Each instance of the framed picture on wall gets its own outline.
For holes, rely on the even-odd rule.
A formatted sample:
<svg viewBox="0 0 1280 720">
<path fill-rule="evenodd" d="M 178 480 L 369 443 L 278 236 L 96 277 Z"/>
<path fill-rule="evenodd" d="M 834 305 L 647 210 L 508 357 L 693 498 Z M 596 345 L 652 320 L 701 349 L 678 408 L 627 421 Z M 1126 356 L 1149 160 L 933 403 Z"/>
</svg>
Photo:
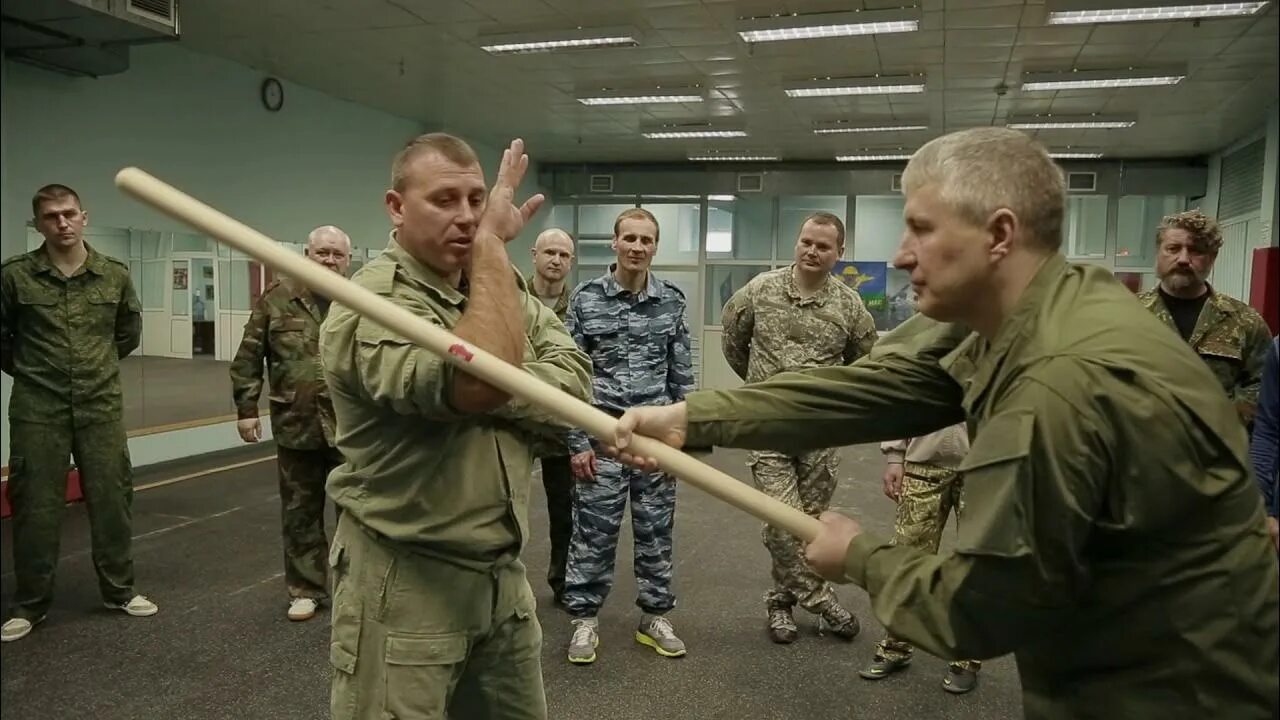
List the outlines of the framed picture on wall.
<svg viewBox="0 0 1280 720">
<path fill-rule="evenodd" d="M 188 288 L 188 268 L 174 268 L 173 273 L 173 289 L 184 290 Z"/>
<path fill-rule="evenodd" d="M 213 269 L 212 265 L 204 265 L 202 268 L 202 277 L 205 279 L 213 279 Z"/>
</svg>

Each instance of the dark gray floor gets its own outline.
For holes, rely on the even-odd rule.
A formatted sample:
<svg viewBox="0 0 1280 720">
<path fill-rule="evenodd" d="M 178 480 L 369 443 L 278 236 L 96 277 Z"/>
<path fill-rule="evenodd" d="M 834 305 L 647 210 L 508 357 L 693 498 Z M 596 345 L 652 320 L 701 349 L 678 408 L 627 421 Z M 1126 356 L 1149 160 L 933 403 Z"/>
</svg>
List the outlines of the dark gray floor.
<svg viewBox="0 0 1280 720">
<path fill-rule="evenodd" d="M 135 551 L 139 588 L 162 606 L 159 616 L 139 620 L 100 608 L 88 547 L 88 527 L 82 506 L 69 509 L 56 601 L 47 621 L 25 640 L 1 646 L 0 694 L 4 718 L 93 718 L 97 720 L 327 718 L 327 614 L 305 624 L 288 623 L 280 567 L 278 505 L 273 462 L 264 463 L 140 492 L 135 501 Z M 686 659 L 666 660 L 635 644 L 630 636 L 636 619 L 628 534 L 620 544 L 619 581 L 602 616 L 602 641 L 596 665 L 576 668 L 563 661 L 568 619 L 552 606 L 543 578 L 547 554 L 545 508 L 540 495 L 531 510 L 531 524 L 538 531 L 527 554 L 545 634 L 544 673 L 551 719 L 648 720 L 659 717 L 753 720 L 816 718 L 942 718 L 991 720 L 1021 717 L 1017 676 L 1010 657 L 987 663 L 976 692 L 956 698 L 939 688 L 945 664 L 920 653 L 909 671 L 874 684 L 854 674 L 870 658 L 881 631 L 861 590 L 841 588 L 841 598 L 863 619 L 863 633 L 851 643 L 814 634 L 811 617 L 801 617 L 802 639 L 793 646 L 774 646 L 765 636 L 760 598 L 769 574 L 757 523 L 687 485 L 680 490 L 675 554 L 679 608 L 671 617 L 691 650 Z M 847 449 L 836 504 L 859 517 L 874 532 L 889 532 L 894 508 L 879 491 L 880 458 L 873 448 Z M 202 461 L 185 461 L 139 477 L 139 484 L 193 472 Z M 712 462 L 738 477 L 746 477 L 742 453 L 719 451 Z M 2 580 L 5 618 L 12 584 L 7 521 Z M 262 447 L 219 458 L 219 464 L 244 460 Z"/>
</svg>

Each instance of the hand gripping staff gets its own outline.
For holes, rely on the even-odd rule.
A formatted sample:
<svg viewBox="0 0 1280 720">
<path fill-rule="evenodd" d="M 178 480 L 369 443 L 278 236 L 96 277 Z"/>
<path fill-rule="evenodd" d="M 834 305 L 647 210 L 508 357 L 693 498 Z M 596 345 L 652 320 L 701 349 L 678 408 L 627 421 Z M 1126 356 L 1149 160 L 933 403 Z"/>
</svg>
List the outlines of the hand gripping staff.
<svg viewBox="0 0 1280 720">
<path fill-rule="evenodd" d="M 505 392 L 540 407 L 570 425 L 581 429 L 612 445 L 617 419 L 530 375 L 337 274 L 285 249 L 272 239 L 206 205 L 141 170 L 133 167 L 120 170 L 114 182 L 127 194 L 294 279 L 439 356 L 468 373 Z M 629 452 L 654 458 L 661 469 L 763 521 L 788 532 L 806 542 L 814 540 L 821 526 L 818 520 L 767 495 L 659 441 L 635 433 Z"/>
</svg>

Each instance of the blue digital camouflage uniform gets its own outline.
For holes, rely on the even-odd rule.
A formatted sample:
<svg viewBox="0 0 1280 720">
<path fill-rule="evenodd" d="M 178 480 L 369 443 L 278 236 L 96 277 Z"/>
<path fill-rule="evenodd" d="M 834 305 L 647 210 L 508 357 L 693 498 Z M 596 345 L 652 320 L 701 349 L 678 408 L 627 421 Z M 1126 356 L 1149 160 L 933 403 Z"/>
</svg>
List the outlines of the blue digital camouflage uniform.
<svg viewBox="0 0 1280 720">
<path fill-rule="evenodd" d="M 632 406 L 672 404 L 681 401 L 694 385 L 685 296 L 676 286 L 649 273 L 646 288 L 639 294 L 630 293 L 615 280 L 612 266 L 607 274 L 582 284 L 574 291 L 565 323 L 578 345 L 592 358 L 594 406 L 615 415 Z M 618 537 L 628 495 L 631 499 L 635 550 L 634 563 L 638 592 L 637 604 L 644 612 L 660 616 L 676 605 L 672 588 L 672 539 L 676 492 L 675 483 L 663 473 L 644 473 L 622 465 L 598 451 L 595 481 L 578 483 L 575 490 L 574 525 L 566 571 L 565 608 L 575 617 L 595 617 L 611 589 Z M 592 449 L 589 438 L 579 430 L 569 435 L 570 450 L 576 454 Z"/>
</svg>

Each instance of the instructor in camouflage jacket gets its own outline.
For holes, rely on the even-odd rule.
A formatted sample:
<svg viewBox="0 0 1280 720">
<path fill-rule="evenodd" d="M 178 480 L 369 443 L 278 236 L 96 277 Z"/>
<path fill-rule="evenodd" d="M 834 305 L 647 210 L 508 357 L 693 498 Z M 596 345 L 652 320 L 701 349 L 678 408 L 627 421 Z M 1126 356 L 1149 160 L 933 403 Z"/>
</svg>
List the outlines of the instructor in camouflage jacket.
<svg viewBox="0 0 1280 720">
<path fill-rule="evenodd" d="M 758 275 L 732 296 L 724 308 L 722 345 L 725 358 L 736 374 L 748 383 L 763 381 L 781 372 L 851 363 L 869 352 L 877 337 L 874 321 L 857 292 L 830 274 L 844 251 L 845 229 L 842 221 L 833 214 L 818 211 L 803 222 L 795 246 L 794 264 Z M 791 643 L 799 636 L 792 609 L 797 604 L 820 618 L 836 635 L 850 640 L 859 632 L 859 620 L 840 604 L 830 584 L 815 574 L 804 561 L 801 542 L 783 530 L 766 525 L 763 539 L 772 559 L 773 588 L 765 594 L 769 635 L 776 643 Z M 836 485 L 837 447 L 797 454 L 774 451 L 752 451 L 749 464 L 757 487 L 771 496 L 816 517 L 828 509 Z"/>
<path fill-rule="evenodd" d="M 1223 242 L 1221 232 L 1216 222 L 1196 209 L 1164 218 L 1156 234 L 1158 287 L 1141 294 L 1138 299 L 1163 322 L 1178 333 L 1206 363 L 1234 403 L 1243 422 L 1250 426 L 1256 410 L 1266 352 L 1270 343 L 1271 333 L 1261 315 L 1247 304 L 1213 289 L 1207 281 Z"/>
<path fill-rule="evenodd" d="M 75 456 L 91 526 L 92 558 L 105 605 L 139 618 L 159 611 L 154 603 L 135 592 L 131 545 L 132 472 L 124 424 L 119 362 L 141 343 L 141 307 L 126 264 L 93 250 L 82 239 L 88 216 L 73 189 L 51 184 L 38 190 L 32 201 L 35 228 L 46 238 L 40 248 L 7 260 L 0 272 L 0 367 L 14 379 L 8 414 L 10 438 L 10 491 L 13 508 L 14 616 L 0 627 L 0 640 L 11 642 L 26 636 L 44 618 L 51 604 L 62 524 L 69 457 Z"/>
<path fill-rule="evenodd" d="M 327 597 L 327 543 L 324 527 L 325 484 L 329 472 L 343 460 L 333 445 L 334 412 L 323 378 L 318 345 L 319 329 L 329 309 L 329 301 L 290 278 L 281 278 L 262 292 L 244 329 L 243 339 L 230 370 L 239 421 L 238 430 L 244 442 L 257 442 L 261 437 L 258 404 L 263 385 L 264 360 L 269 373 L 272 434 L 277 444 L 278 473 L 281 499 L 286 583 L 291 600 L 288 617 L 295 621 L 313 618 L 318 601 Z M 308 236 L 307 257 L 344 277 L 351 261 L 351 241 L 345 233 L 334 226 L 322 226 Z"/>
</svg>

